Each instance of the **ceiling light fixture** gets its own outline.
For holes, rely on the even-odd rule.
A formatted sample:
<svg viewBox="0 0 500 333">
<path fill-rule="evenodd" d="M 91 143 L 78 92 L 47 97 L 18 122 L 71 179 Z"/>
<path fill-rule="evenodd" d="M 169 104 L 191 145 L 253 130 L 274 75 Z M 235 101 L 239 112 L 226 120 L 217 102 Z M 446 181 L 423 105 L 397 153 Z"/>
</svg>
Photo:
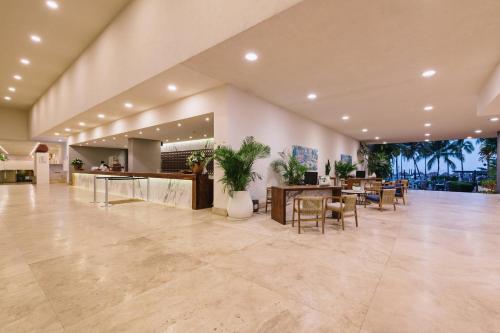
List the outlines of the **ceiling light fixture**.
<svg viewBox="0 0 500 333">
<path fill-rule="evenodd" d="M 472 139 L 472 136 L 468 136 L 467 139 Z"/>
<path fill-rule="evenodd" d="M 181 139 L 179 138 L 175 139 L 178 141 Z"/>
<path fill-rule="evenodd" d="M 376 135 L 375 140 L 379 140 L 381 138 L 377 136 Z"/>
<path fill-rule="evenodd" d="M 250 62 L 254 62 L 254 61 L 258 60 L 259 57 L 257 53 L 253 52 L 249 52 L 245 54 L 245 59 Z"/>
<path fill-rule="evenodd" d="M 42 40 L 40 36 L 34 34 L 30 36 L 31 41 L 35 43 L 41 43 Z"/>
<path fill-rule="evenodd" d="M 192 139 L 194 137 L 190 136 L 189 135 L 189 139 Z"/>
<path fill-rule="evenodd" d="M 385 142 L 384 140 L 383 144 L 387 144 L 386 140 Z"/>
<path fill-rule="evenodd" d="M 144 133 L 141 131 L 139 131 L 139 134 L 142 135 Z"/>
<path fill-rule="evenodd" d="M 307 96 L 308 99 L 311 100 L 315 100 L 317 97 L 318 96 L 314 93 L 309 93 Z"/>
<path fill-rule="evenodd" d="M 46 3 L 47 7 L 53 10 L 57 10 L 59 8 L 59 4 L 55 1 L 53 0 L 50 0 L 46 1 Z"/>
<path fill-rule="evenodd" d="M 363 128 L 362 131 L 363 132 L 365 133 L 369 131 L 368 130 L 367 128 Z"/>
<path fill-rule="evenodd" d="M 205 121 L 209 122 L 211 120 L 209 119 L 211 118 L 207 117 L 206 116 Z"/>
<path fill-rule="evenodd" d="M 62 142 L 62 139 L 58 139 L 58 142 Z"/>
<path fill-rule="evenodd" d="M 493 117 L 489 119 L 491 122 L 496 122 L 500 119 L 497 117 Z"/>
<path fill-rule="evenodd" d="M 98 114 L 98 116 L 97 117 L 102 119 L 106 117 L 105 116 L 104 114 Z"/>
<path fill-rule="evenodd" d="M 90 143 L 87 142 L 84 144 L 88 145 Z"/>
<path fill-rule="evenodd" d="M 421 73 L 422 77 L 427 78 L 433 77 L 437 72 L 435 71 L 437 70 L 432 69 L 428 69 Z"/>
<path fill-rule="evenodd" d="M 129 102 L 125 102 L 127 103 L 124 103 L 124 107 L 126 108 L 130 108 L 129 109 L 133 107 L 133 104 Z"/>
<path fill-rule="evenodd" d="M 21 58 L 20 61 L 23 65 L 28 65 L 30 64 L 30 60 L 26 58 Z"/>
<path fill-rule="evenodd" d="M 205 137 L 207 137 L 207 134 L 202 135 Z"/>
<path fill-rule="evenodd" d="M 429 133 L 425 133 L 425 136 L 428 137 L 432 134 Z"/>
<path fill-rule="evenodd" d="M 423 140 L 426 142 L 430 142 L 430 140 L 428 139 Z"/>
<path fill-rule="evenodd" d="M 13 76 L 14 79 L 20 81 L 18 80 L 22 80 L 22 76 L 21 76 L 17 74 Z"/>
<path fill-rule="evenodd" d="M 478 134 L 482 133 L 482 130 L 480 129 L 478 129 L 474 131 L 477 135 Z"/>
<path fill-rule="evenodd" d="M 116 137 L 111 138 L 114 140 L 116 140 Z"/>
<path fill-rule="evenodd" d="M 85 122 L 79 122 L 79 126 L 85 126 L 86 125 Z"/>
<path fill-rule="evenodd" d="M 177 90 L 177 86 L 173 84 L 169 84 L 167 87 L 167 91 L 168 90 L 172 92 L 178 91 Z"/>
<path fill-rule="evenodd" d="M 128 137 L 128 134 L 123 135 L 126 137 Z"/>
<path fill-rule="evenodd" d="M 428 105 L 424 107 L 424 110 L 427 111 L 431 111 L 435 108 L 431 105 Z"/>
<path fill-rule="evenodd" d="M 431 125 L 431 123 L 426 123 L 425 122 L 424 127 L 430 127 Z"/>
<path fill-rule="evenodd" d="M 348 120 L 351 118 L 349 116 L 345 115 L 344 117 L 343 115 L 341 119 L 344 120 Z"/>
<path fill-rule="evenodd" d="M 127 148 L 127 145 L 124 145 L 124 148 Z"/>
<path fill-rule="evenodd" d="M 9 87 L 8 90 L 12 92 L 15 92 L 16 90 L 16 88 L 14 87 Z"/>
<path fill-rule="evenodd" d="M 178 123 L 177 126 L 180 127 L 183 125 L 180 123 Z"/>
<path fill-rule="evenodd" d="M 58 132 L 54 132 L 55 137 L 56 136 L 59 136 L 61 134 Z"/>
<path fill-rule="evenodd" d="M 9 96 L 4 96 L 4 99 L 8 101 L 10 101 L 12 98 Z"/>
<path fill-rule="evenodd" d="M 72 130 L 69 128 L 65 128 L 66 133 L 67 132 L 70 132 Z"/>
<path fill-rule="evenodd" d="M 102 139 L 103 142 L 107 141 L 105 140 L 107 139 Z"/>
<path fill-rule="evenodd" d="M 156 131 L 160 131 L 160 127 L 159 129 L 157 126 Z"/>
</svg>

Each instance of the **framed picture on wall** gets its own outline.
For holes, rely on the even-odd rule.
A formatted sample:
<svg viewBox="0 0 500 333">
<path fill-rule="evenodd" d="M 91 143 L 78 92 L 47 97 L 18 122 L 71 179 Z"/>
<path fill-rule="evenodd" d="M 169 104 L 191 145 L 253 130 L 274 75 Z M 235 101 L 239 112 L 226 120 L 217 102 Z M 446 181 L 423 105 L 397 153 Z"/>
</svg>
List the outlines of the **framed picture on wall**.
<svg viewBox="0 0 500 333">
<path fill-rule="evenodd" d="M 308 169 L 308 171 L 317 171 L 318 167 L 318 150 L 313 148 L 309 148 L 301 146 L 297 146 L 295 145 L 293 146 L 292 147 L 292 155 L 297 158 L 299 162 L 305 165 Z"/>
<path fill-rule="evenodd" d="M 341 161 L 343 162 L 352 164 L 352 156 L 350 155 L 345 154 L 341 154 Z"/>
</svg>

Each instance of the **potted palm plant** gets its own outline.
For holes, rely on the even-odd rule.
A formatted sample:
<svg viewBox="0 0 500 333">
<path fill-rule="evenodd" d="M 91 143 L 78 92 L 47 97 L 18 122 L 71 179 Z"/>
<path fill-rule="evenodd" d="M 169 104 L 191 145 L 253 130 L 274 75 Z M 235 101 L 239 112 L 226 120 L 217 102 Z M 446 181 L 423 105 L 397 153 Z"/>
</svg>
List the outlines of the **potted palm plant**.
<svg viewBox="0 0 500 333">
<path fill-rule="evenodd" d="M 344 179 L 348 178 L 350 174 L 356 170 L 356 164 L 354 164 L 347 162 L 339 161 L 335 161 L 335 172 L 336 176 L 340 179 Z"/>
<path fill-rule="evenodd" d="M 280 159 L 274 160 L 271 164 L 271 166 L 276 173 L 280 174 L 282 178 L 284 183 L 288 185 L 298 185 L 302 183 L 304 179 L 304 176 L 307 170 L 306 166 L 300 163 L 300 161 L 294 156 L 289 153 L 283 152 L 279 152 Z"/>
<path fill-rule="evenodd" d="M 228 192 L 229 198 L 227 207 L 228 217 L 240 219 L 251 217 L 253 213 L 253 204 L 250 194 L 247 190 L 250 183 L 256 179 L 261 179 L 261 176 L 253 170 L 256 159 L 267 158 L 270 154 L 270 147 L 264 144 L 255 141 L 254 137 L 245 137 L 240 148 L 237 152 L 229 146 L 222 145 L 217 147 L 214 152 L 214 159 L 224 172 L 223 177 L 219 180 L 224 186 L 224 191 Z"/>
</svg>

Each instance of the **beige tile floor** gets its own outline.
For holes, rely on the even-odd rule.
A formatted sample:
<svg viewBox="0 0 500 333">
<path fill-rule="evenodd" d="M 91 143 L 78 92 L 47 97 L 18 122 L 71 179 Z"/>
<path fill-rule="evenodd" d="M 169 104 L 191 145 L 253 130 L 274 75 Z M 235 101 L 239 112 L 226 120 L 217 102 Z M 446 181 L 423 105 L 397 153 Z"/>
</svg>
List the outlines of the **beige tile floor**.
<svg viewBox="0 0 500 333">
<path fill-rule="evenodd" d="M 324 236 L 313 227 L 300 235 L 290 225 L 282 226 L 262 213 L 247 221 L 231 221 L 203 211 L 178 210 L 147 203 L 122 204 L 106 209 L 90 203 L 91 193 L 63 185 L 27 186 L 0 186 L 0 332 L 318 332 L 500 332 L 500 196 L 435 192 L 412 192 L 407 206 L 399 205 L 396 212 L 360 208 L 360 226 L 357 230 L 350 219 L 344 232 L 329 223 Z"/>
</svg>

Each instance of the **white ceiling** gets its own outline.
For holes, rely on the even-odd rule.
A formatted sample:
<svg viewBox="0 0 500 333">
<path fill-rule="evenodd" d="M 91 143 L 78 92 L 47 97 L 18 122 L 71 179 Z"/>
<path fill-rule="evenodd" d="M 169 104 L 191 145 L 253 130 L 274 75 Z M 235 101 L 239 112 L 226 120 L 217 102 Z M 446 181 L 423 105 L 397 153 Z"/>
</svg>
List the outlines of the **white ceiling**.
<svg viewBox="0 0 500 333">
<path fill-rule="evenodd" d="M 208 113 L 203 115 L 184 119 L 180 121 L 166 123 L 158 126 L 149 127 L 135 131 L 122 133 L 118 135 L 104 137 L 99 139 L 80 143 L 79 146 L 99 147 L 118 148 L 127 148 L 128 139 L 135 138 L 157 140 L 167 142 L 178 142 L 212 138 L 214 134 L 213 113 Z"/>
<path fill-rule="evenodd" d="M 58 10 L 50 10 L 45 4 L 45 0 L 0 0 L 0 39 L 2 47 L 0 54 L 0 107 L 19 109 L 28 109 L 50 86 L 97 36 L 114 17 L 131 0 L 57 0 L 60 6 Z M 30 40 L 30 34 L 38 34 L 42 39 L 42 43 L 36 44 Z M 20 58 L 28 58 L 32 63 L 27 66 L 20 64 Z M 22 81 L 17 81 L 12 78 L 15 73 L 23 77 Z M 14 93 L 7 90 L 12 86 L 17 89 Z M 4 96 L 11 96 L 11 101 L 5 101 Z"/>
<path fill-rule="evenodd" d="M 486 118 L 476 116 L 477 95 L 500 58 L 500 46 L 498 35 L 500 28 L 500 0 L 446 0 L 436 1 L 422 0 L 400 1 L 393 0 L 373 1 L 307 0 L 188 60 L 184 65 L 207 75 L 250 91 L 272 102 L 360 140 L 372 140 L 378 135 L 381 141 L 422 141 L 425 133 L 431 133 L 430 139 L 459 138 L 476 135 L 473 130 L 483 129 L 482 136 L 494 136 L 500 128 L 500 122 L 492 123 Z M 244 62 L 243 55 L 250 50 L 259 53 L 259 60 L 253 63 Z M 429 68 L 437 69 L 437 75 L 426 80 L 419 74 Z M 305 97 L 312 91 L 319 97 L 311 102 Z M 423 107 L 429 104 L 434 106 L 433 112 L 423 112 Z M 350 121 L 341 120 L 342 115 L 350 115 Z M 433 124 L 430 128 L 423 127 L 426 122 Z"/>
<path fill-rule="evenodd" d="M 0 140 L 0 146 L 7 151 L 9 155 L 28 156 L 33 150 L 40 142 L 28 141 L 6 140 Z M 51 152 L 59 151 L 61 148 L 61 144 L 55 143 L 45 143 L 48 147 Z M 2 149 L 0 149 L 0 152 L 3 153 Z"/>
</svg>

